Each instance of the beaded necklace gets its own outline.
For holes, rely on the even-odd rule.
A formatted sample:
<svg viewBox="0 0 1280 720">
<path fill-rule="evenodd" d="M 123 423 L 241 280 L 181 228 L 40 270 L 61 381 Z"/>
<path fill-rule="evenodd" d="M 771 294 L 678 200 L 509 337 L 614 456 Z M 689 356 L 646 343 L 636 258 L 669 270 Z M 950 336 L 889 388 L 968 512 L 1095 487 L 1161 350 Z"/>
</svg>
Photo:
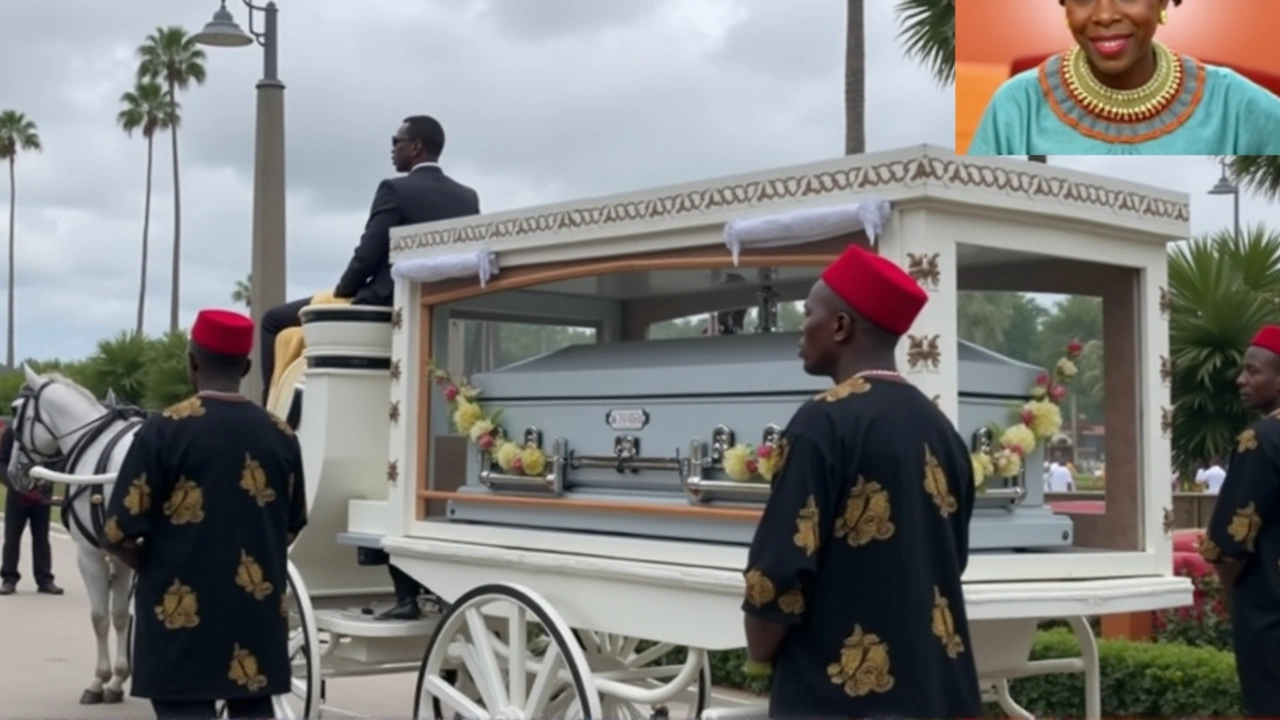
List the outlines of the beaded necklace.
<svg viewBox="0 0 1280 720">
<path fill-rule="evenodd" d="M 1172 104 L 1183 84 L 1183 68 L 1176 55 L 1165 46 L 1154 42 L 1156 69 L 1152 78 L 1141 87 L 1129 90 L 1120 90 L 1108 87 L 1097 79 L 1087 61 L 1086 53 L 1078 46 L 1069 51 L 1067 60 L 1063 64 L 1063 79 L 1074 100 L 1095 115 L 1104 119 L 1122 122 L 1141 122 L 1157 115 Z"/>
</svg>

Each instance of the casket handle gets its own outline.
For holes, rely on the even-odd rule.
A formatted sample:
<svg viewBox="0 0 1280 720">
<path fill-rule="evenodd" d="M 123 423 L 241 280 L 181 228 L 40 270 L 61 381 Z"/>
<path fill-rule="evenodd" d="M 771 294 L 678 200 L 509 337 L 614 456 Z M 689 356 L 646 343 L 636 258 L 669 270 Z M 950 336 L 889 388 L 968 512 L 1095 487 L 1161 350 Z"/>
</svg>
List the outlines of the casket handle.
<svg viewBox="0 0 1280 720">
<path fill-rule="evenodd" d="M 711 480 L 704 478 L 703 471 L 707 466 L 705 444 L 699 439 L 695 439 L 690 443 L 689 454 L 686 466 L 682 470 L 682 486 L 691 503 L 698 504 L 716 500 L 761 503 L 767 501 L 771 490 L 770 485 L 764 483 Z"/>
<path fill-rule="evenodd" d="M 480 453 L 480 464 L 484 469 L 479 474 L 479 481 L 485 487 L 491 490 L 520 492 L 560 496 L 564 489 L 566 464 L 565 459 L 568 455 L 567 440 L 563 438 L 558 438 L 554 441 L 552 454 L 546 458 L 550 467 L 544 475 L 518 475 L 495 470 L 489 457 L 484 453 Z"/>
</svg>

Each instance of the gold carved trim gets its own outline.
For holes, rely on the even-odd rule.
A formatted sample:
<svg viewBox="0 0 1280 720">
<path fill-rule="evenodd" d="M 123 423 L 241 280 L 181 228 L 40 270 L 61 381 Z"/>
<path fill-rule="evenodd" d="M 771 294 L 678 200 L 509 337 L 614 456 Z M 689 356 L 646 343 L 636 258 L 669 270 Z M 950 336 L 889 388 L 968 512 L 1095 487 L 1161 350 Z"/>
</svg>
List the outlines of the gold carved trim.
<svg viewBox="0 0 1280 720">
<path fill-rule="evenodd" d="M 930 291 L 937 291 L 940 285 L 941 275 L 939 263 L 940 253 L 907 253 L 908 264 L 907 271 L 911 278 L 917 282 L 924 289 Z"/>
<path fill-rule="evenodd" d="M 942 354 L 940 347 L 940 334 L 931 335 L 908 335 L 907 363 L 909 372 L 937 372 L 940 366 Z"/>
<path fill-rule="evenodd" d="M 400 418 L 400 401 L 391 401 L 388 415 L 390 423 L 394 426 L 398 425 Z"/>
<path fill-rule="evenodd" d="M 1038 200 L 1054 200 L 1074 206 L 1105 208 L 1117 214 L 1189 223 L 1190 205 L 1129 191 L 1117 190 L 1094 183 L 1044 176 L 1039 173 L 981 165 L 958 158 L 917 157 L 852 168 L 819 171 L 727 184 L 640 199 L 618 200 L 503 219 L 476 222 L 452 228 L 422 231 L 398 237 L 391 242 L 391 252 L 472 244 L 498 240 L 699 215 L 720 209 L 733 210 L 797 199 L 846 195 L 851 192 L 870 192 L 890 186 L 912 186 L 933 181 L 949 187 L 997 191 L 1009 196 Z"/>
<path fill-rule="evenodd" d="M 1162 435 L 1167 438 L 1171 435 L 1173 423 L 1173 411 L 1171 408 L 1163 407 L 1161 409 L 1161 419 L 1160 424 Z"/>
<path fill-rule="evenodd" d="M 393 459 L 388 462 L 387 477 L 387 481 L 390 483 L 394 483 L 398 481 L 399 477 L 398 461 Z"/>
</svg>

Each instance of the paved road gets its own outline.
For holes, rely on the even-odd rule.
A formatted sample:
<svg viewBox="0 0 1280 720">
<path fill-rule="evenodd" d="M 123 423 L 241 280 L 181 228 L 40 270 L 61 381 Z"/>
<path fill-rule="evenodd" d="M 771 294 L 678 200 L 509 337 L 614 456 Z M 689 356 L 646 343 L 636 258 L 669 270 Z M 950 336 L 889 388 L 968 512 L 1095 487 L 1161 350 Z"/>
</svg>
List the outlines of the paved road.
<svg viewBox="0 0 1280 720">
<path fill-rule="evenodd" d="M 69 720 L 152 718 L 149 702 L 127 696 L 122 704 L 83 706 L 77 700 L 92 676 L 95 660 L 95 645 L 90 624 L 86 592 L 75 564 L 73 542 L 56 527 L 52 539 L 55 575 L 66 592 L 63 596 L 36 595 L 30 575 L 29 536 L 25 536 L 21 569 L 24 576 L 15 595 L 0 598 L 0 690 L 0 720 L 52 717 Z M 327 684 L 327 706 L 364 717 L 405 718 L 412 714 L 415 674 L 329 680 Z M 740 696 L 717 692 L 716 705 L 736 705 Z M 679 707 L 671 707 L 671 717 L 681 717 Z M 341 717 L 342 713 L 325 714 L 330 717 Z"/>
</svg>

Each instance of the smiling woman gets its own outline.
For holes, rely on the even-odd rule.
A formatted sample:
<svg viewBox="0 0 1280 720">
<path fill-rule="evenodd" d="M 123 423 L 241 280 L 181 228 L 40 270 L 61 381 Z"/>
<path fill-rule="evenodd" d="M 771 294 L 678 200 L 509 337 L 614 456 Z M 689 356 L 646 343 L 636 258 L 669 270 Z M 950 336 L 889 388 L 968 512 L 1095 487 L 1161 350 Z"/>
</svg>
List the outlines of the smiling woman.
<svg viewBox="0 0 1280 720">
<path fill-rule="evenodd" d="M 1004 82 L 988 104 L 967 152 L 973 155 L 1280 155 L 1280 98 L 1230 68 L 1210 65 L 1172 50 L 1155 39 L 1159 28 L 1170 22 L 1170 8 L 1180 6 L 1183 0 L 1060 0 L 1075 46 Z"/>
</svg>

